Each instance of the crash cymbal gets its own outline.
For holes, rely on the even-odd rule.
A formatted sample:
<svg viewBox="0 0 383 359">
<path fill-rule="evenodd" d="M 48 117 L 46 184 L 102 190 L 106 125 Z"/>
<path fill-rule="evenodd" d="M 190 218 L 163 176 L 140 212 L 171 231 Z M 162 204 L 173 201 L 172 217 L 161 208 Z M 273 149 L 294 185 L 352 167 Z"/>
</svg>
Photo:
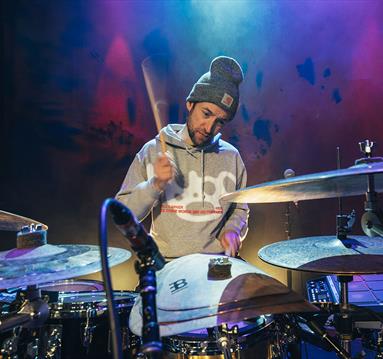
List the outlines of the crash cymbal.
<svg viewBox="0 0 383 359">
<path fill-rule="evenodd" d="M 292 201 L 295 202 L 307 200 L 350 196 L 364 194 L 367 190 L 367 182 L 369 174 L 374 174 L 375 184 L 375 191 L 379 192 L 383 192 L 383 162 L 373 162 L 360 164 L 344 169 L 298 176 L 269 182 L 253 186 L 221 196 L 221 200 L 238 203 L 263 203 L 286 202 Z"/>
<path fill-rule="evenodd" d="M 20 231 L 22 227 L 27 226 L 34 224 L 36 225 L 41 224 L 43 230 L 47 230 L 48 226 L 32 219 L 0 210 L 0 230 L 13 231 Z"/>
<path fill-rule="evenodd" d="M 210 276 L 209 267 L 210 260 L 216 258 L 228 258 L 223 256 L 200 254 L 191 254 L 177 259 L 165 265 L 163 269 L 157 272 L 157 313 L 161 336 L 173 335 L 201 328 L 212 327 L 224 323 L 234 322 L 256 317 L 262 314 L 313 311 L 318 310 L 296 293 L 291 291 L 283 284 L 266 274 L 256 267 L 239 259 L 229 258 L 231 266 L 231 274 L 222 278 Z M 137 299 L 133 307 L 130 317 L 130 328 L 136 335 L 141 335 L 142 325 L 141 308 L 141 298 Z"/>
<path fill-rule="evenodd" d="M 98 246 L 90 245 L 52 245 L 46 244 L 39 247 L 16 249 L 0 252 L 0 288 L 22 287 L 24 286 L 38 284 L 90 274 L 101 270 L 100 253 Z M 124 249 L 109 247 L 108 252 L 109 265 L 112 266 L 119 264 L 130 258 L 130 252 Z"/>
<path fill-rule="evenodd" d="M 264 261 L 270 264 L 285 268 L 299 270 L 348 275 L 361 274 L 372 274 L 383 273 L 383 238 L 379 237 L 372 238 L 361 236 L 351 236 L 343 242 L 339 240 L 336 236 L 318 236 L 314 237 L 299 238 L 287 241 L 277 242 L 266 246 L 260 249 L 258 256 Z"/>
</svg>

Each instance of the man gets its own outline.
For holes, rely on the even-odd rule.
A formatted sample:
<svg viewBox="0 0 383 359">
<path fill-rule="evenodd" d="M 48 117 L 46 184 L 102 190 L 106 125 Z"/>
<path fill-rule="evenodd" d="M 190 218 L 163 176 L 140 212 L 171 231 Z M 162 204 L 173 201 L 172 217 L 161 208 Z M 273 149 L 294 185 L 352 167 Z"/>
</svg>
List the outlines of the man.
<svg viewBox="0 0 383 359">
<path fill-rule="evenodd" d="M 237 256 L 241 243 L 247 232 L 248 205 L 228 203 L 219 200 L 220 196 L 226 193 L 235 191 L 246 186 L 246 171 L 238 151 L 231 145 L 220 139 L 220 132 L 228 122 L 232 120 L 238 107 L 239 95 L 238 87 L 243 79 L 242 69 L 234 59 L 222 56 L 214 59 L 210 66 L 210 70 L 197 81 L 186 100 L 186 106 L 189 113 L 186 124 L 170 124 L 161 130 L 167 149 L 166 154 L 161 154 L 160 136 L 145 144 L 132 163 L 116 198 L 130 208 L 140 221 L 150 213 L 152 218 L 151 233 L 156 241 L 163 256 L 170 259 L 193 253 L 210 253 Z"/>
</svg>

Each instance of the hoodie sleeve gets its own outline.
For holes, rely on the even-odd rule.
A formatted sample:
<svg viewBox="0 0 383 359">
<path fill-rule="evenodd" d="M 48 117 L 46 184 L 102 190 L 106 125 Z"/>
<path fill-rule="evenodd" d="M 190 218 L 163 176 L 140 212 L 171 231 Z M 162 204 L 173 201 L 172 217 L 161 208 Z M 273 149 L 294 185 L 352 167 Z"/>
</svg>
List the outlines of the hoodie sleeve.
<svg viewBox="0 0 383 359">
<path fill-rule="evenodd" d="M 237 203 L 232 203 L 230 208 L 227 214 L 227 219 L 220 233 L 231 231 L 237 232 L 241 236 L 241 241 L 243 241 L 247 233 L 248 229 L 248 225 L 249 209 L 247 204 Z M 247 179 L 247 174 L 246 169 L 242 160 L 238 153 L 237 160 L 237 190 L 242 189 L 246 187 Z"/>
<path fill-rule="evenodd" d="M 127 173 L 120 189 L 115 197 L 129 208 L 135 214 L 139 221 L 142 221 L 156 204 L 159 198 L 161 193 L 154 188 L 153 183 L 153 177 L 149 175 L 143 158 L 141 150 L 135 157 Z"/>
</svg>

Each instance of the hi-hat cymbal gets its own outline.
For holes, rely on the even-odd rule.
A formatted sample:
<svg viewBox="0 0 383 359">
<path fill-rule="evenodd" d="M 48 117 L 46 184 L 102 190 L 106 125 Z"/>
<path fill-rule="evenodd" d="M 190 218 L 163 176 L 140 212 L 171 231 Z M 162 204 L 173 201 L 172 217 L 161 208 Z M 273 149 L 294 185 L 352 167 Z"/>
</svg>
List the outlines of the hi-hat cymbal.
<svg viewBox="0 0 383 359">
<path fill-rule="evenodd" d="M 383 238 L 379 237 L 372 238 L 361 236 L 350 236 L 343 242 L 335 236 L 319 236 L 315 237 L 309 237 L 277 242 L 266 246 L 259 250 L 258 255 L 262 260 L 270 264 L 289 269 L 347 275 L 362 274 L 372 274 L 383 273 Z"/>
<path fill-rule="evenodd" d="M 228 258 L 222 256 L 202 254 L 192 254 L 177 259 L 165 265 L 163 269 L 157 272 L 157 314 L 161 336 L 173 335 L 201 328 L 213 327 L 223 323 L 236 322 L 266 314 L 271 314 L 293 312 L 316 311 L 316 307 L 307 302 L 298 294 L 290 290 L 284 285 L 252 265 L 239 259 L 229 258 L 231 265 L 231 277 L 224 279 L 208 279 L 209 263 L 212 258 Z M 134 334 L 141 335 L 142 326 L 141 307 L 141 298 L 137 299 L 133 307 L 130 317 L 130 327 Z"/>
<path fill-rule="evenodd" d="M 49 282 L 90 274 L 101 270 L 100 254 L 99 247 L 92 245 L 52 245 L 46 244 L 38 247 L 17 249 L 0 252 L 0 288 L 4 289 L 14 287 L 20 287 Z M 108 247 L 108 257 L 109 265 L 112 266 L 119 264 L 130 258 L 130 252 L 124 249 Z"/>
<path fill-rule="evenodd" d="M 368 175 L 374 174 L 375 186 L 375 191 L 379 192 L 383 192 L 383 162 L 373 162 L 360 164 L 344 169 L 298 176 L 264 183 L 233 192 L 222 196 L 221 199 L 226 201 L 238 203 L 263 203 L 286 202 L 292 201 L 295 202 L 306 200 L 340 197 L 359 195 L 364 194 L 367 190 Z"/>
<path fill-rule="evenodd" d="M 43 230 L 47 230 L 48 226 L 32 219 L 0 210 L 0 230 L 11 231 L 20 231 L 22 227 L 27 226 L 29 226 L 33 224 L 37 225 L 39 224 L 41 225 Z"/>
</svg>

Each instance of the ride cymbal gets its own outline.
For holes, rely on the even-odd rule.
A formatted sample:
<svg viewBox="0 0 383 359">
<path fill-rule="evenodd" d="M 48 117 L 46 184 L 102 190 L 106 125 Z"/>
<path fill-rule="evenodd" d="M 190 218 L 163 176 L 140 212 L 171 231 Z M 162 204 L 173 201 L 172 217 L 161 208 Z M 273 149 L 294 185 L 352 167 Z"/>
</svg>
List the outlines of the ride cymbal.
<svg viewBox="0 0 383 359">
<path fill-rule="evenodd" d="M 379 237 L 372 238 L 363 236 L 350 236 L 345 240 L 341 241 L 335 236 L 323 236 L 309 237 L 277 242 L 266 246 L 260 249 L 258 253 L 259 258 L 268 263 L 277 266 L 289 269 L 347 275 L 362 274 L 372 274 L 383 273 L 383 238 Z"/>
</svg>

